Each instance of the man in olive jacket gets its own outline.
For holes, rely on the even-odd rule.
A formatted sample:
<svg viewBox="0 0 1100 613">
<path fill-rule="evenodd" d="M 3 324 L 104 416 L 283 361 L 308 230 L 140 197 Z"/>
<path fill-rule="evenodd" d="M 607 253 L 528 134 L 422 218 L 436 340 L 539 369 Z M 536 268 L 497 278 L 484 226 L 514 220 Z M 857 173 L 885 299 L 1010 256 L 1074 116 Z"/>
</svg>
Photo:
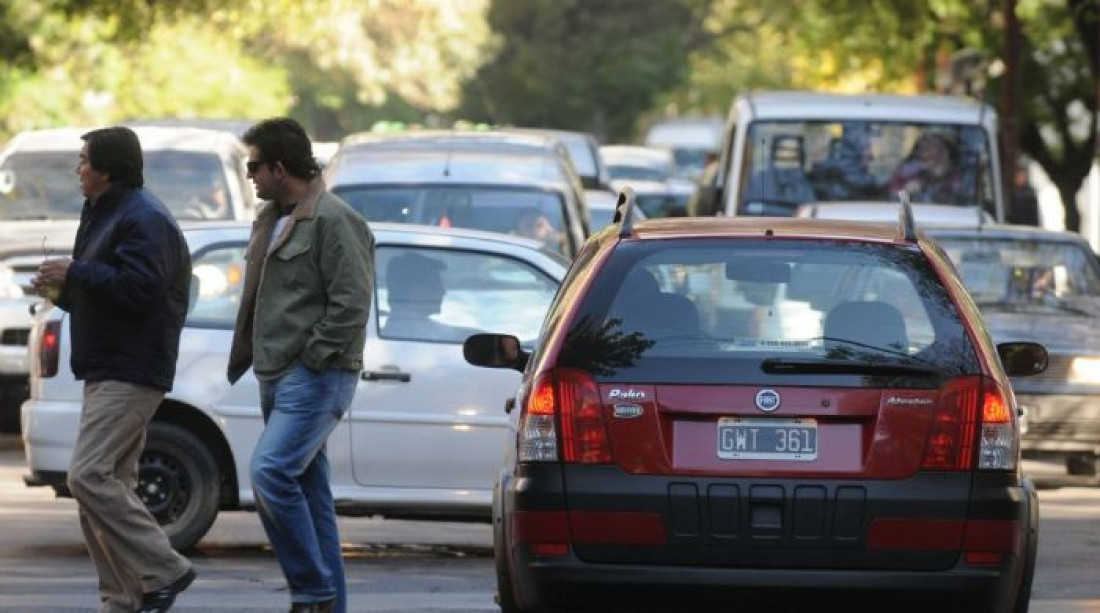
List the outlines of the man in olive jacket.
<svg viewBox="0 0 1100 613">
<path fill-rule="evenodd" d="M 325 188 L 306 133 L 298 123 L 288 118 L 275 118 L 254 125 L 242 138 L 249 149 L 248 173 L 258 197 L 268 201 L 255 221 L 248 249 L 244 289 L 237 318 L 228 371 L 229 382 L 236 382 L 251 366 L 258 380 L 265 428 L 252 455 L 251 476 L 258 512 L 291 591 L 292 611 L 346 611 L 346 588 L 325 446 L 326 440 L 350 405 L 362 365 L 366 323 L 371 301 L 374 240 L 364 218 Z"/>
</svg>

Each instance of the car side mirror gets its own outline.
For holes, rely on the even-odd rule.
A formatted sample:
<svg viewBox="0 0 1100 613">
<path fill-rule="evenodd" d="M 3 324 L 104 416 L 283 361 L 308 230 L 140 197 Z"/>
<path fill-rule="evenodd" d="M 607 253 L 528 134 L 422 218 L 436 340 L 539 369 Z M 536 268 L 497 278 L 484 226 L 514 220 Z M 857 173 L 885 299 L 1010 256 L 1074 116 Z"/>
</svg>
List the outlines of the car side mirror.
<svg viewBox="0 0 1100 613">
<path fill-rule="evenodd" d="M 1005 371 L 1010 376 L 1028 376 L 1040 374 L 1045 371 L 1048 365 L 1048 353 L 1045 347 L 1037 343 L 1031 342 L 998 343 L 997 349 Z"/>
<path fill-rule="evenodd" d="M 687 208 L 687 214 L 690 216 L 713 216 L 717 214 L 719 210 L 719 204 L 722 198 L 722 187 L 711 184 L 699 186 L 689 201 Z"/>
<path fill-rule="evenodd" d="M 523 350 L 517 337 L 511 335 L 482 333 L 469 336 L 463 344 L 463 355 L 467 362 L 475 366 L 494 368 L 508 368 L 523 372 L 531 355 Z"/>
</svg>

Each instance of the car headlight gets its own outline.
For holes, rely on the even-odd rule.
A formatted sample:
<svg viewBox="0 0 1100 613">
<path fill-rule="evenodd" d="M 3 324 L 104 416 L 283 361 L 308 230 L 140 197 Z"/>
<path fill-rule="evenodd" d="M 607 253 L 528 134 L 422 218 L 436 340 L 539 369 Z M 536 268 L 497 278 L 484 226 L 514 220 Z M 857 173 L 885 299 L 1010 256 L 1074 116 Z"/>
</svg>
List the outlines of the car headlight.
<svg viewBox="0 0 1100 613">
<path fill-rule="evenodd" d="M 1069 372 L 1069 381 L 1077 383 L 1100 384 L 1100 358 L 1090 357 L 1076 357 L 1072 360 Z"/>
<path fill-rule="evenodd" d="M 4 265 L 0 265 L 0 299 L 11 299 L 22 298 L 24 294 L 23 290 L 15 280 L 13 270 L 8 266 Z"/>
</svg>

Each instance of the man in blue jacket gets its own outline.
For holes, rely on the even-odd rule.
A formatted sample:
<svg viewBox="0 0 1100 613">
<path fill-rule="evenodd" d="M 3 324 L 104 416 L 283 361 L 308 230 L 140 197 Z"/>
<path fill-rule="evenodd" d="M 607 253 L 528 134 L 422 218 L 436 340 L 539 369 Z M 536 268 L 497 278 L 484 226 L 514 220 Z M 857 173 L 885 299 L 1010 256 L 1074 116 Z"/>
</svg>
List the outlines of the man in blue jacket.
<svg viewBox="0 0 1100 613">
<path fill-rule="evenodd" d="M 168 610 L 178 593 L 187 588 L 196 576 L 188 560 L 173 550 L 168 539 L 134 491 L 147 427 L 174 379 L 180 334 L 188 306 L 191 269 L 189 252 L 178 226 L 166 207 L 143 186 L 143 157 L 137 134 L 125 127 L 112 127 L 87 132 L 76 171 L 85 200 L 72 257 L 43 261 L 34 283 L 39 294 L 52 299 L 71 315 L 72 369 L 77 379 L 85 382 L 80 428 L 66 482 L 78 504 L 82 531 L 97 571 L 103 612 L 160 612 Z"/>
</svg>

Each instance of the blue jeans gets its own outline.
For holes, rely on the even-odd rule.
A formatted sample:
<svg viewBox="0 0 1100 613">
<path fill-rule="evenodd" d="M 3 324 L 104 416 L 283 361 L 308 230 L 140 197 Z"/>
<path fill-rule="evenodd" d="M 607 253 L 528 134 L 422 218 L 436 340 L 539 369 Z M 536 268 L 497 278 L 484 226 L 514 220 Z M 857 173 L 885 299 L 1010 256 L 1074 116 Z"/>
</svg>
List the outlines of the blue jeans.
<svg viewBox="0 0 1100 613">
<path fill-rule="evenodd" d="M 335 612 L 346 612 L 346 588 L 334 503 L 329 481 L 329 467 L 325 449 L 327 439 L 351 403 L 358 376 L 356 372 L 332 369 L 315 373 L 299 363 L 287 374 L 277 379 L 260 381 L 260 397 L 265 427 L 253 453 L 250 472 L 257 506 L 264 528 L 289 586 L 292 602 L 309 603 L 336 599 Z"/>
</svg>

